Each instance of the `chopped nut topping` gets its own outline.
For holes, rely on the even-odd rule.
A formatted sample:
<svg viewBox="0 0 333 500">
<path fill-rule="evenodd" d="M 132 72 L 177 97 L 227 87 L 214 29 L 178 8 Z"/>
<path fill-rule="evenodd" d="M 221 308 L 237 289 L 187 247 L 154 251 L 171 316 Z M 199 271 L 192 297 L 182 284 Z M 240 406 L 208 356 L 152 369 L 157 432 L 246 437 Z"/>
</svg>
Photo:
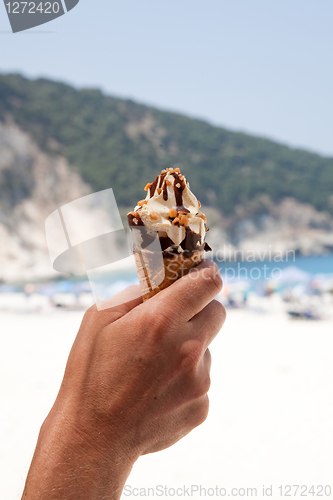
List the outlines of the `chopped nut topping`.
<svg viewBox="0 0 333 500">
<path fill-rule="evenodd" d="M 201 202 L 199 200 L 198 203 L 199 209 L 201 206 Z"/>
<path fill-rule="evenodd" d="M 210 230 L 207 226 L 206 231 L 207 232 Z"/>
<path fill-rule="evenodd" d="M 184 179 L 184 176 L 181 174 L 178 176 L 181 181 L 185 180 Z"/>
<path fill-rule="evenodd" d="M 181 186 L 180 182 L 179 184 L 178 182 L 176 185 L 177 188 L 180 188 Z"/>
<path fill-rule="evenodd" d="M 161 172 L 161 174 L 163 174 L 167 173 L 167 170 L 163 169 Z"/>
<path fill-rule="evenodd" d="M 173 170 L 175 169 L 171 168 L 166 169 L 170 172 L 168 173 L 172 173 L 175 171 Z"/>
<path fill-rule="evenodd" d="M 147 200 L 141 200 L 138 202 L 138 206 L 142 207 L 143 205 L 148 203 Z"/>
<path fill-rule="evenodd" d="M 160 214 L 156 212 L 152 212 L 149 214 L 152 219 L 154 220 L 158 220 L 160 216 Z"/>
<path fill-rule="evenodd" d="M 170 180 L 166 180 L 166 182 L 167 186 L 173 185 L 172 184 L 172 182 Z"/>
<path fill-rule="evenodd" d="M 162 190 L 161 188 L 158 188 L 157 191 L 158 194 L 161 194 Z"/>
<path fill-rule="evenodd" d="M 170 218 L 174 218 L 177 217 L 177 210 L 175 209 L 170 209 L 169 212 L 169 216 Z"/>
<path fill-rule="evenodd" d="M 173 226 L 174 225 L 177 223 L 179 223 L 179 219 L 177 216 L 172 222 Z"/>
<path fill-rule="evenodd" d="M 174 171 L 175 172 L 179 174 L 180 174 L 180 169 L 179 168 L 175 168 Z"/>
<path fill-rule="evenodd" d="M 141 220 L 140 216 L 138 212 L 134 212 L 133 214 L 136 219 Z"/>
<path fill-rule="evenodd" d="M 205 215 L 203 214 L 200 215 L 200 216 L 204 221 L 206 224 L 207 220 L 207 219 Z"/>
<path fill-rule="evenodd" d="M 151 183 L 147 183 L 147 184 L 144 189 L 146 191 L 148 191 L 149 187 L 150 189 Z"/>
<path fill-rule="evenodd" d="M 180 224 L 184 226 L 184 227 L 188 227 L 189 223 L 188 219 L 186 215 L 182 215 L 179 217 L 180 223 Z"/>
</svg>

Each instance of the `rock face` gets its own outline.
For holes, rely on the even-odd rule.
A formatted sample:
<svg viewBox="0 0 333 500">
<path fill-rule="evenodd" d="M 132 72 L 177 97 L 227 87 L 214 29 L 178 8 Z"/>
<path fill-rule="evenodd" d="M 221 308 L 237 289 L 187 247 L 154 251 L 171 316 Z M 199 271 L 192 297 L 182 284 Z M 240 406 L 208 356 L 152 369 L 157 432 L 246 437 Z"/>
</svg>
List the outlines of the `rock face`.
<svg viewBox="0 0 333 500">
<path fill-rule="evenodd" d="M 292 198 L 286 198 L 276 205 L 269 206 L 266 213 L 257 217 L 253 220 L 245 219 L 236 226 L 235 231 L 240 248 L 248 252 L 253 247 L 259 252 L 270 246 L 274 253 L 280 252 L 284 253 L 291 251 L 304 255 L 319 254 L 328 253 L 333 251 L 333 219 L 328 213 L 318 212 L 315 208 L 308 204 L 301 203 Z"/>
<path fill-rule="evenodd" d="M 55 274 L 52 268 L 48 253 L 44 229 L 45 221 L 49 214 L 60 206 L 90 193 L 90 187 L 84 183 L 79 175 L 60 157 L 51 157 L 45 154 L 34 144 L 29 135 L 23 132 L 13 123 L 0 123 L 0 279 L 4 281 L 16 281 L 27 280 Z"/>
<path fill-rule="evenodd" d="M 265 260 L 275 255 L 282 256 L 287 254 L 302 255 L 325 254 L 333 252 L 333 217 L 325 212 L 319 212 L 311 205 L 299 202 L 293 198 L 286 198 L 275 204 L 266 199 L 266 206 L 257 214 L 248 217 L 242 211 L 233 217 L 224 218 L 221 214 L 219 220 L 216 212 L 212 229 L 208 234 L 208 240 L 213 248 L 218 251 L 222 259 L 232 260 L 254 258 L 261 260 Z"/>
</svg>

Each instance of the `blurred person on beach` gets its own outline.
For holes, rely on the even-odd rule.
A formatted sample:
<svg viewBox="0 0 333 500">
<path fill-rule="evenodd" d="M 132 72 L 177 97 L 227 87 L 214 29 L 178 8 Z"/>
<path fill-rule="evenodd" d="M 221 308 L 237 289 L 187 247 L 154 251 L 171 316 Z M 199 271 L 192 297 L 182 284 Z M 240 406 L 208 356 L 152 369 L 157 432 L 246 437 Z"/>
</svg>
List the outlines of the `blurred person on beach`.
<svg viewBox="0 0 333 500">
<path fill-rule="evenodd" d="M 225 309 L 215 298 L 222 289 L 222 281 L 218 267 L 212 261 L 205 261 L 188 274 L 143 304 L 141 298 L 135 298 L 129 289 L 125 290 L 123 303 L 113 307 L 111 298 L 107 309 L 98 311 L 96 305 L 86 312 L 69 356 L 62 384 L 53 407 L 42 425 L 23 494 L 23 500 L 85 500 L 118 499 L 135 462 L 142 455 L 159 451 L 169 447 L 178 441 L 206 419 L 209 405 L 207 393 L 209 389 L 211 357 L 208 346 L 220 330 L 225 320 Z"/>
</svg>

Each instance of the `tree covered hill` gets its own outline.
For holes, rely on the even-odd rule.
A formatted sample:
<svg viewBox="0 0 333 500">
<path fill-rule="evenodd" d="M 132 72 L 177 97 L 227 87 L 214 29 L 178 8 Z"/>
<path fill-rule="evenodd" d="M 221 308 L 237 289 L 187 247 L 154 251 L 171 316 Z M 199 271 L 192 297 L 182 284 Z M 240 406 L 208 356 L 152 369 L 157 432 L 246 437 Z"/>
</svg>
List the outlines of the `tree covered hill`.
<svg viewBox="0 0 333 500">
<path fill-rule="evenodd" d="M 99 90 L 89 89 L 77 90 L 68 85 L 43 79 L 29 80 L 19 75 L 0 75 L 0 122 L 13 121 L 22 129 L 30 134 L 42 150 L 52 155 L 63 155 L 80 173 L 95 191 L 112 187 L 119 205 L 128 207 L 144 196 L 143 186 L 155 177 L 162 168 L 179 166 L 190 181 L 191 187 L 203 204 L 213 206 L 227 215 L 242 207 L 250 213 L 259 212 L 268 200 L 278 202 L 286 197 L 293 197 L 300 201 L 310 203 L 319 210 L 326 210 L 333 214 L 333 159 L 280 145 L 268 140 L 226 130 L 195 119 L 141 105 L 134 102 L 104 95 Z"/>
</svg>

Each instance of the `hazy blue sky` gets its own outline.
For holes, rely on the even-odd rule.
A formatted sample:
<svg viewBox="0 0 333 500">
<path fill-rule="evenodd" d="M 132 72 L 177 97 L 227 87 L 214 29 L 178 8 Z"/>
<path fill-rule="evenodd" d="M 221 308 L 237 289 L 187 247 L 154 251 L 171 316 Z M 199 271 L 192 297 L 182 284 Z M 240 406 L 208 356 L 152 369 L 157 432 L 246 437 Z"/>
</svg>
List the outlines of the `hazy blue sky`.
<svg viewBox="0 0 333 500">
<path fill-rule="evenodd" d="M 105 92 L 202 118 L 219 125 L 260 135 L 333 156 L 333 0 L 94 0 L 81 0 L 77 7 L 65 16 L 32 31 L 55 31 L 55 33 L 35 33 L 15 34 L 4 33 L 10 29 L 3 2 L 0 9 L 0 72 L 20 72 L 28 76 L 45 76 L 71 83 L 79 87 L 90 86 L 102 88 Z"/>
</svg>

